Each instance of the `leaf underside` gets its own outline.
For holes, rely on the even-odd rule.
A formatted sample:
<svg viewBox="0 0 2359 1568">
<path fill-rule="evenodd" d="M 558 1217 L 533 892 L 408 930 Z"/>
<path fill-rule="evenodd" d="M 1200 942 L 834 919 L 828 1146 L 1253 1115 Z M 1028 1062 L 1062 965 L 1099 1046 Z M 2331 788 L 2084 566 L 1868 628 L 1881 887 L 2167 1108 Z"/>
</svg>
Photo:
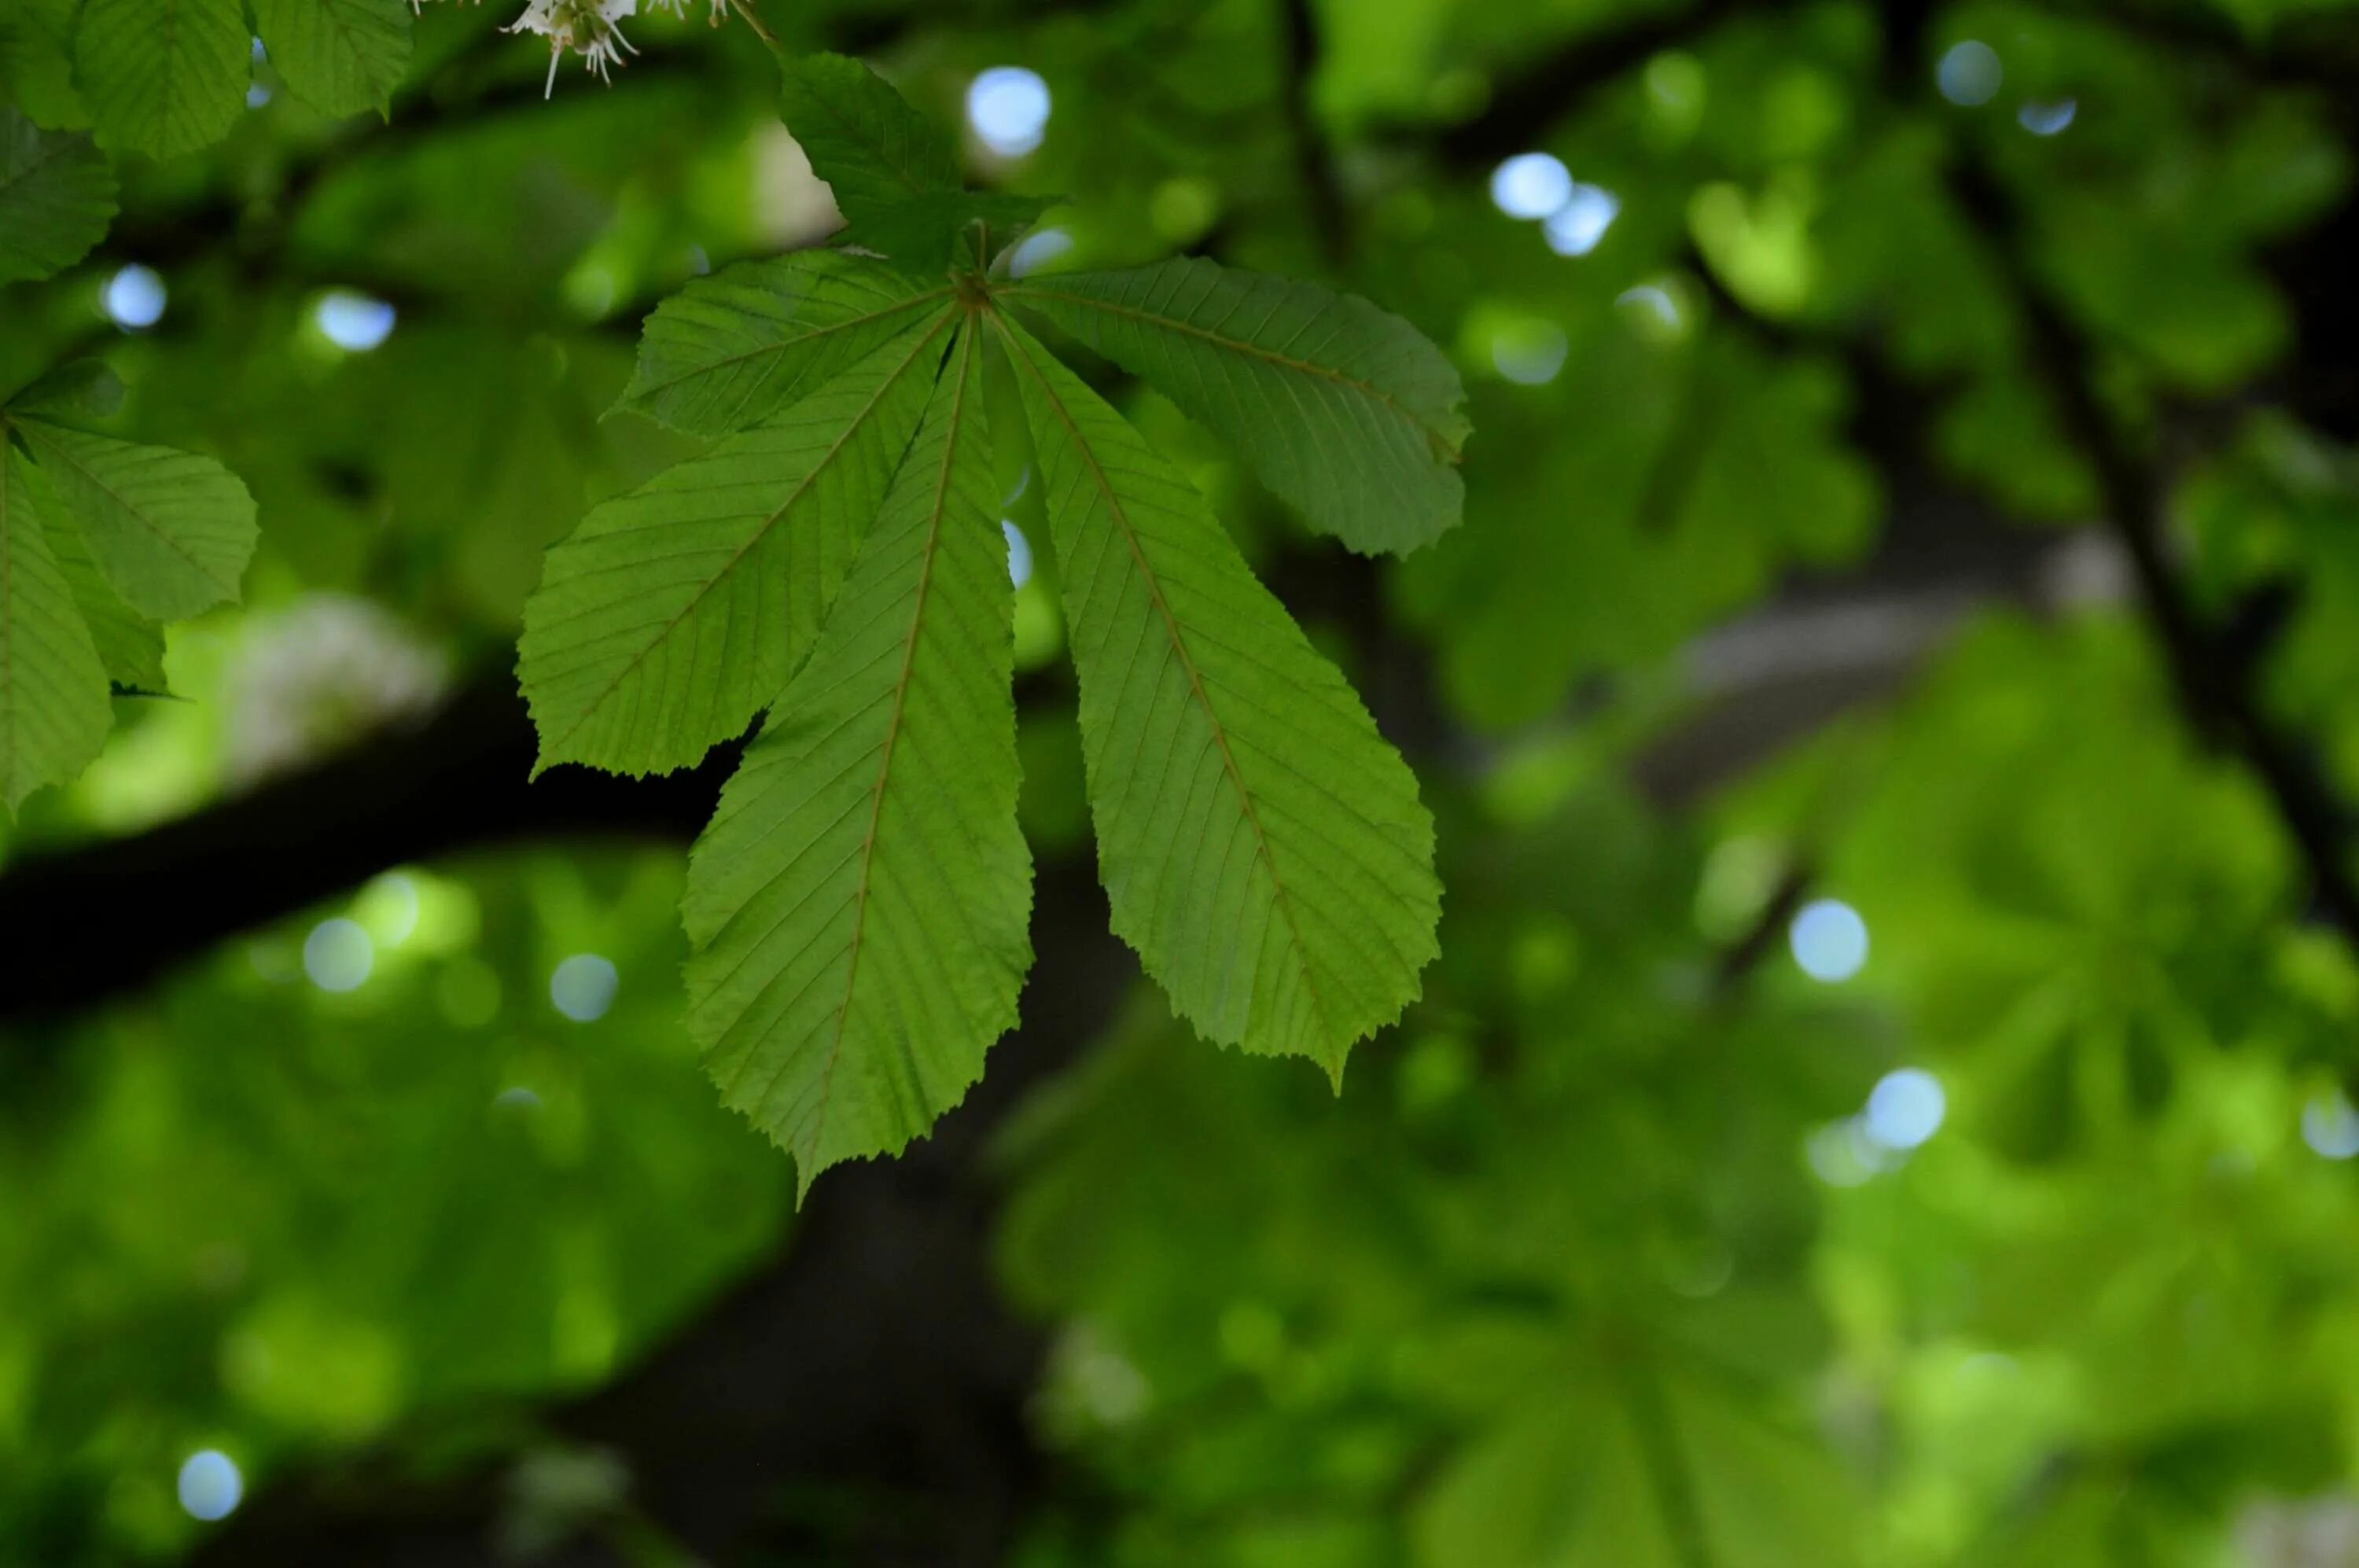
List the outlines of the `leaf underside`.
<svg viewBox="0 0 2359 1568">
<path fill-rule="evenodd" d="M 916 438 L 805 666 L 788 685 L 692 853 L 682 911 L 694 951 L 687 970 L 690 1028 L 726 1100 L 795 1155 L 801 1186 L 836 1161 L 897 1150 L 924 1131 L 979 1078 L 986 1048 L 1014 1023 L 1028 950 L 1029 855 L 1015 819 L 1018 775 L 1012 697 L 1012 611 L 981 399 L 982 362 L 973 329 L 962 331 Z"/>
<path fill-rule="evenodd" d="M 1392 1020 L 1419 992 L 1419 973 L 1435 954 L 1440 888 L 1432 873 L 1433 829 L 1405 762 L 1382 738 L 1352 690 L 1248 569 L 1199 494 L 1105 403 L 1023 331 L 1000 319 L 1040 469 L 1081 693 L 1081 726 L 1102 870 L 1117 931 L 1202 1035 L 1256 1052 L 1304 1054 L 1338 1077 L 1352 1042 Z"/>
<path fill-rule="evenodd" d="M 1468 430 L 1461 379 L 1445 356 L 1409 324 L 1364 300 L 1295 279 L 1231 270 L 1203 259 L 1180 258 L 1136 270 L 1066 276 L 1002 289 L 1001 298 L 1037 312 L 1163 393 L 1190 416 L 1236 447 L 1262 481 L 1319 528 L 1362 553 L 1404 553 L 1432 541 L 1460 519 L 1464 490 L 1456 464 Z"/>
<path fill-rule="evenodd" d="M 944 309 L 929 324 L 918 320 L 809 397 L 592 511 L 572 536 L 549 551 L 541 587 L 527 603 L 519 676 L 541 739 L 540 768 L 568 759 L 635 775 L 693 765 L 712 745 L 739 735 L 800 664 L 924 410 L 953 313 Z"/>
<path fill-rule="evenodd" d="M 745 428 L 777 412 L 915 323 L 950 297 L 946 286 L 922 289 L 860 258 L 822 250 L 808 250 L 734 267 L 690 284 L 658 308 L 648 320 L 635 375 L 618 405 L 689 433 L 715 436 Z"/>
<path fill-rule="evenodd" d="M 819 177 L 829 184 L 838 207 L 849 222 L 858 223 L 912 197 L 959 191 L 960 172 L 954 153 L 930 122 L 916 113 L 895 90 L 861 61 L 839 55 L 811 54 L 782 61 L 781 116 Z"/>
</svg>

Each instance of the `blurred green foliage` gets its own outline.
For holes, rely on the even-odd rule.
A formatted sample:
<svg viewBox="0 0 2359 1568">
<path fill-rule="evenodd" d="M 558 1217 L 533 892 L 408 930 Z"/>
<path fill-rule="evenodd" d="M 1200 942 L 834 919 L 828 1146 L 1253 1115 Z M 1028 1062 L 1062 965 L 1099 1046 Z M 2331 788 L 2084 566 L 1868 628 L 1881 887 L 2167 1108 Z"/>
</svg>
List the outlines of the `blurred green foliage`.
<svg viewBox="0 0 2359 1568">
<path fill-rule="evenodd" d="M 2163 565 L 2207 639 L 2195 675 L 2234 693 L 2331 799 L 2359 801 L 2359 417 L 2349 295 L 2359 16 L 2330 0 L 1665 5 L 1602 0 L 1135 0 L 1028 7 L 886 3 L 767 8 L 788 46 L 854 49 L 946 126 L 984 67 L 1037 71 L 1054 104 L 1038 150 L 1003 156 L 969 124 L 958 159 L 977 186 L 1065 196 L 1034 275 L 1201 255 L 1349 287 L 1445 345 L 1472 390 L 1464 525 L 1398 564 L 1343 563 L 1170 403 L 1076 355 L 1194 484 L 1411 758 L 1440 828 L 1443 952 L 1406 1021 L 1355 1055 L 1340 1098 L 1311 1068 L 1205 1049 L 1150 991 L 996 1133 L 989 1172 L 1000 1278 L 1052 1345 L 1028 1428 L 1052 1457 L 1012 1559 L 1028 1568 L 1751 1568 L 1779 1564 L 2267 1568 L 2359 1563 L 2358 961 L 2317 892 L 2352 866 L 2306 849 L 2249 743 L 2155 638 L 2108 461 L 2153 497 Z M 204 1533 L 173 1495 L 182 1459 L 219 1447 L 256 1488 L 365 1443 L 413 1468 L 530 1449 L 534 1405 L 622 1369 L 790 1235 L 791 1172 L 712 1095 L 680 1023 L 678 852 L 569 840 L 405 866 L 92 1012 L 0 1036 L 0 1562 L 44 1567 L 168 1559 Z M 33 798 L 0 855 L 71 851 L 190 814 L 506 669 L 543 551 L 596 504 L 703 447 L 613 408 L 644 312 L 704 270 L 823 236 L 834 212 L 776 118 L 776 69 L 746 28 L 651 15 L 611 91 L 561 75 L 497 6 L 427 6 L 386 117 L 329 118 L 267 58 L 217 146 L 167 158 L 110 154 L 121 210 L 86 260 L 0 238 L 58 273 L 0 287 L 0 389 L 95 353 L 130 388 L 107 432 L 217 457 L 253 491 L 263 534 L 242 604 L 173 627 L 162 663 L 174 700 L 119 698 L 108 748 L 76 784 Z M 1041 864 L 1092 855 L 1048 550 L 1016 605 L 1025 830 Z M 65 5 L 0 9 L 0 150 L 106 125 L 75 80 Z M 1602 226 L 1510 217 L 1493 175 L 1530 152 L 1613 201 Z M 1822 898 L 1864 922 L 1864 966 L 1830 984 L 1797 963 L 1791 918 Z M 305 972 L 305 941 L 340 917 L 368 938 L 367 978 L 332 993 Z M 577 1023 L 550 1002 L 557 964 L 581 953 L 616 965 L 612 1009 Z M 340 289 L 393 307 L 381 344 L 339 345 L 321 305 Z M 1939 1084 L 1939 1124 L 1878 1119 L 1870 1098 L 1907 1068 Z M 109 286 L 139 264 L 167 289 L 151 329 L 109 320 Z M 2109 455 L 2075 419 L 2075 376 L 2120 438 Z"/>
</svg>

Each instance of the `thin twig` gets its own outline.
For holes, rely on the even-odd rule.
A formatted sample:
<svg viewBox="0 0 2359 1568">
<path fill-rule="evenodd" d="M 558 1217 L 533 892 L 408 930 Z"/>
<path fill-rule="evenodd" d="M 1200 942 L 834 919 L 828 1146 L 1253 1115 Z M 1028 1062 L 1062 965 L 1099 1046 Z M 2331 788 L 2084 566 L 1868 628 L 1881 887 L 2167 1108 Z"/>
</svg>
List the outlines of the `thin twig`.
<svg viewBox="0 0 2359 1568">
<path fill-rule="evenodd" d="M 732 7 L 752 28 L 760 39 L 775 50 L 783 49 L 780 41 L 763 21 L 749 0 L 730 0 Z"/>
</svg>

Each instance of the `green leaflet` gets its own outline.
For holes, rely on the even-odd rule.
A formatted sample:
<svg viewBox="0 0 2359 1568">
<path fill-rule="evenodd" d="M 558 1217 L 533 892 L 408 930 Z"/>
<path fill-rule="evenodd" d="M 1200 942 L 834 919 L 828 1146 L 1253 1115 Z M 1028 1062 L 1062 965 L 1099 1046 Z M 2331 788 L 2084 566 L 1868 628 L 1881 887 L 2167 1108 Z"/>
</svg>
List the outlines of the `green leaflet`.
<svg viewBox="0 0 2359 1568">
<path fill-rule="evenodd" d="M 161 158 L 193 151 L 221 139 L 245 111 L 251 43 L 239 0 L 85 0 L 75 37 L 76 76 L 103 146 Z"/>
<path fill-rule="evenodd" d="M 34 470 L 23 452 L 0 442 L 0 794 L 12 816 L 27 796 L 42 785 L 71 780 L 98 752 L 112 721 L 106 674 L 75 605 L 69 584 L 52 557 L 33 493 Z"/>
<path fill-rule="evenodd" d="M 779 691 L 799 664 L 919 421 L 954 312 L 944 309 L 923 331 L 913 318 L 898 336 L 789 409 L 593 510 L 571 537 L 549 552 L 541 586 L 526 604 L 520 678 L 542 741 L 538 769 L 567 759 L 634 774 L 692 765 L 713 744 L 737 735 Z"/>
<path fill-rule="evenodd" d="M 1001 289 L 999 298 L 1033 310 L 1164 393 L 1185 412 L 1236 446 L 1262 480 L 1319 528 L 1361 553 L 1406 553 L 1432 541 L 1460 519 L 1464 490 L 1456 465 L 1468 430 L 1460 376 L 1440 351 L 1408 323 L 1364 300 L 1299 280 L 1226 269 L 1209 260 L 1180 258 L 1130 271 L 1068 276 Z"/>
<path fill-rule="evenodd" d="M 138 615 L 110 587 L 91 553 L 81 530 L 43 474 L 34 469 L 31 485 L 38 510 L 45 522 L 47 542 L 89 632 L 109 682 L 120 691 L 160 695 L 169 691 L 162 662 L 166 644 L 162 626 Z"/>
<path fill-rule="evenodd" d="M 979 1078 L 987 1047 L 1012 1024 L 1028 962 L 1029 855 L 1015 821 L 1018 781 L 1011 684 L 1013 610 L 981 401 L 982 368 L 975 331 L 962 331 L 914 441 L 807 664 L 784 692 L 692 852 L 682 913 L 693 950 L 687 970 L 690 1028 L 726 1100 L 795 1155 L 801 1188 L 836 1161 L 897 1150 L 928 1129 Z"/>
<path fill-rule="evenodd" d="M 272 65 L 295 96 L 325 114 L 340 116 L 388 110 L 393 92 L 407 71 L 410 51 L 411 8 L 407 0 L 252 0 L 254 18 Z"/>
<path fill-rule="evenodd" d="M 863 62 L 839 55 L 812 54 L 782 60 L 782 117 L 819 178 L 830 185 L 838 207 L 847 220 L 856 223 L 909 197 L 958 191 L 961 181 L 956 158 L 934 127 Z"/>
<path fill-rule="evenodd" d="M 1109 407 L 1018 328 L 997 317 L 1014 365 L 1042 477 L 1081 691 L 1081 719 L 1101 865 L 1115 927 L 1202 1035 L 1254 1051 L 1308 1055 L 1338 1078 L 1353 1042 L 1393 1019 L 1419 992 L 1419 972 L 1435 955 L 1440 887 L 1432 871 L 1433 829 L 1405 762 L 1381 737 L 1353 692 L 1249 571 L 1200 495 Z"/>
<path fill-rule="evenodd" d="M 42 131 L 16 109 L 0 104 L 0 285 L 45 278 L 78 261 L 103 237 L 115 211 L 116 185 L 111 164 L 86 136 Z"/>
<path fill-rule="evenodd" d="M 257 538 L 254 503 L 241 482 L 220 464 L 197 454 L 136 444 L 20 418 L 14 427 L 24 433 L 69 509 L 79 518 L 92 555 L 114 591 L 134 609 L 153 619 L 178 620 L 238 596 L 239 583 Z"/>
<path fill-rule="evenodd" d="M 692 434 L 719 435 L 744 428 L 781 410 L 910 325 L 951 293 L 946 287 L 921 290 L 858 257 L 813 249 L 734 267 L 689 285 L 653 312 L 646 327 L 635 373 L 618 405 Z"/>
</svg>

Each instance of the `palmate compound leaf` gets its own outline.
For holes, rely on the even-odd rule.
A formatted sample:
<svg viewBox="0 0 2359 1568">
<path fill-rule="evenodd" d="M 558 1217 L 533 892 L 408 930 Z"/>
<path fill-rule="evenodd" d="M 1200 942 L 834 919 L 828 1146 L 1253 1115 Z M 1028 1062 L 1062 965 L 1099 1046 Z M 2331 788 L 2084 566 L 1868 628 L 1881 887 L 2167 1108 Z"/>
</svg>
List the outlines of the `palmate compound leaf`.
<svg viewBox="0 0 2359 1568">
<path fill-rule="evenodd" d="M 251 0 L 255 23 L 272 66 L 296 97 L 332 117 L 386 111 L 408 67 L 411 46 L 411 7 L 408 0 Z"/>
<path fill-rule="evenodd" d="M 1339 1078 L 1353 1042 L 1398 1017 L 1437 950 L 1433 828 L 1406 763 L 1382 737 L 1350 687 L 1251 572 L 1201 496 L 1122 418 L 1015 324 L 995 316 L 1013 364 L 1040 471 L 1080 686 L 1081 720 L 1093 821 L 1115 928 L 1201 1034 L 1255 1052 L 1304 1054 Z"/>
<path fill-rule="evenodd" d="M 0 285 L 45 278 L 80 260 L 102 238 L 116 209 L 116 183 L 110 163 L 86 136 L 41 130 L 16 109 L 0 103 Z"/>
<path fill-rule="evenodd" d="M 103 146 L 162 158 L 195 151 L 221 139 L 243 114 L 249 80 L 251 38 L 240 0 L 85 0 L 75 36 L 75 75 Z"/>
<path fill-rule="evenodd" d="M 240 480 L 217 463 L 194 453 L 137 444 L 20 417 L 13 426 L 25 436 L 47 476 L 80 523 L 91 551 L 110 585 L 131 608 L 155 620 L 178 620 L 234 598 L 257 538 L 254 502 Z"/>
<path fill-rule="evenodd" d="M 1460 519 L 1464 490 L 1456 464 L 1470 427 L 1462 410 L 1463 386 L 1446 356 L 1411 325 L 1367 302 L 1308 282 L 1227 269 L 1207 259 L 1179 258 L 1136 270 L 1066 276 L 1002 288 L 996 297 L 1037 312 L 1169 397 L 1185 413 L 1236 446 L 1264 483 L 1321 528 L 1360 553 L 1404 553 L 1432 541 Z"/>
<path fill-rule="evenodd" d="M 1018 777 L 1012 694 L 1013 606 L 983 407 L 981 352 L 973 327 L 962 332 L 919 431 L 805 665 L 784 691 L 692 852 L 682 912 L 693 951 L 687 970 L 690 1028 L 725 1098 L 794 1154 L 802 1189 L 832 1163 L 898 1149 L 923 1132 L 980 1077 L 987 1047 L 1016 1022 L 1017 996 L 1028 964 L 1029 855 L 1016 820 Z"/>
<path fill-rule="evenodd" d="M 32 464 L 22 452 L 0 440 L 0 795 L 12 815 L 27 796 L 44 784 L 67 782 L 96 756 L 111 723 L 107 677 L 69 586 L 49 549 Z"/>
<path fill-rule="evenodd" d="M 526 603 L 519 677 L 542 743 L 538 770 L 568 759 L 635 775 L 691 765 L 716 743 L 739 735 L 799 667 L 923 413 L 956 310 L 943 306 L 930 320 L 910 317 L 897 335 L 788 410 L 597 507 L 548 558 L 541 586 Z"/>
<path fill-rule="evenodd" d="M 656 310 L 647 324 L 636 371 L 618 405 L 689 433 L 714 436 L 742 429 L 783 409 L 886 342 L 911 327 L 951 297 L 948 286 L 919 288 L 864 258 L 821 250 L 807 250 L 734 267 L 691 283 Z"/>
</svg>

